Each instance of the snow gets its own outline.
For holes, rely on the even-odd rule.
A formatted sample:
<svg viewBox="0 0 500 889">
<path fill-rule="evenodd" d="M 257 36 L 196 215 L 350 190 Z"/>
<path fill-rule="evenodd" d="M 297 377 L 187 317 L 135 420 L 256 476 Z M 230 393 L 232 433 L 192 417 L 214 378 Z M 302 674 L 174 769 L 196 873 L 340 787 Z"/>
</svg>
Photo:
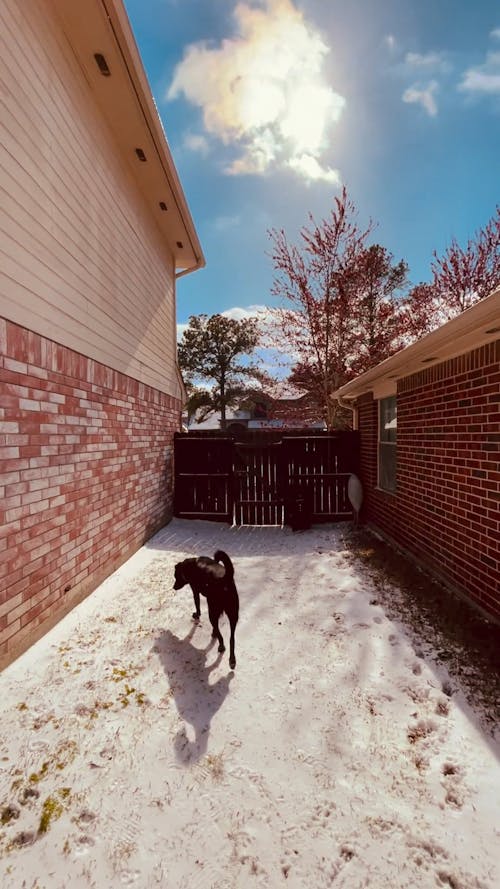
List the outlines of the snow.
<svg viewBox="0 0 500 889">
<path fill-rule="evenodd" d="M 297 534 L 277 528 L 232 528 L 220 524 L 174 520 L 42 639 L 1 674 L 2 726 L 0 742 L 0 882 L 2 889 L 44 889 L 135 886 L 192 889 L 266 887 L 372 889 L 451 887 L 458 889 L 496 889 L 500 884 L 500 739 L 484 729 L 456 682 L 429 652 L 417 649 L 398 622 L 389 619 L 371 581 L 358 570 L 343 547 L 342 526 L 321 526 Z M 213 643 L 204 600 L 200 625 L 193 623 L 190 589 L 172 590 L 174 563 L 187 555 L 213 554 L 216 548 L 227 550 L 234 562 L 240 602 L 235 671 Z M 228 627 L 225 619 L 220 626 L 227 643 Z"/>
</svg>

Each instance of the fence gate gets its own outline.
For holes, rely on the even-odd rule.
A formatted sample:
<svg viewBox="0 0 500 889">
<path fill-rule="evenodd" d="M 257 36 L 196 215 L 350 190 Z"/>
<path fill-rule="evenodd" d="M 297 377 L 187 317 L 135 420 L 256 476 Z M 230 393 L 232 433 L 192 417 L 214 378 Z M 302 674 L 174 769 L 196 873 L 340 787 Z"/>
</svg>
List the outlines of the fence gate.
<svg viewBox="0 0 500 889">
<path fill-rule="evenodd" d="M 307 509 L 313 523 L 345 520 L 351 517 L 352 511 L 347 495 L 347 483 L 351 472 L 359 473 L 359 432 L 295 434 L 260 433 L 241 440 L 219 433 L 176 433 L 174 444 L 175 471 L 174 514 L 179 517 L 221 521 L 242 525 L 282 525 L 289 522 L 295 503 L 299 498 L 307 504 Z"/>
<path fill-rule="evenodd" d="M 234 463 L 234 480 L 233 484 L 234 500 L 234 523 L 240 525 L 282 525 L 284 521 L 284 507 L 280 474 L 280 457 L 282 442 L 272 442 L 267 443 L 235 442 Z"/>
</svg>

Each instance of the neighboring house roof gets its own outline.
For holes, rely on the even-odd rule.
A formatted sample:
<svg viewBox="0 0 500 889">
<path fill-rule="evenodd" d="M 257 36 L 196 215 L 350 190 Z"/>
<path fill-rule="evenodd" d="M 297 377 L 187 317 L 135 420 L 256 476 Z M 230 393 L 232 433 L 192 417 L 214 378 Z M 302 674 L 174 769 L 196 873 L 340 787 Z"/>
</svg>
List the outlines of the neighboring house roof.
<svg viewBox="0 0 500 889">
<path fill-rule="evenodd" d="M 226 416 L 227 425 L 237 424 L 246 425 L 250 429 L 287 429 L 308 428 L 323 429 L 325 425 L 323 420 L 318 417 L 318 409 L 307 394 L 296 398 L 273 399 L 266 395 L 262 395 L 262 403 L 267 403 L 270 416 L 266 417 L 257 416 L 251 409 L 227 410 Z M 188 426 L 190 430 L 220 429 L 220 414 L 212 411 L 202 422 L 196 422 L 196 415 Z"/>
<path fill-rule="evenodd" d="M 189 424 L 186 423 L 188 431 L 211 430 L 220 430 L 220 414 L 217 412 L 212 412 L 204 419 L 197 422 L 196 415 L 192 417 Z M 233 411 L 227 409 L 226 414 L 226 422 L 237 421 L 237 417 Z"/>
<path fill-rule="evenodd" d="M 177 277 L 206 265 L 203 253 L 147 79 L 122 0 L 86 0 L 82 3 L 65 0 L 51 0 L 62 22 L 65 35 L 82 68 L 92 94 L 103 113 L 125 155 L 129 158 L 130 168 L 154 214 L 159 228 L 166 240 L 174 258 Z"/>
<path fill-rule="evenodd" d="M 500 339 L 500 287 L 490 295 L 434 331 L 342 386 L 334 393 L 334 397 L 344 399 L 354 399 L 368 392 L 373 392 L 377 398 L 396 393 L 398 379 L 405 377 L 496 340 Z"/>
</svg>

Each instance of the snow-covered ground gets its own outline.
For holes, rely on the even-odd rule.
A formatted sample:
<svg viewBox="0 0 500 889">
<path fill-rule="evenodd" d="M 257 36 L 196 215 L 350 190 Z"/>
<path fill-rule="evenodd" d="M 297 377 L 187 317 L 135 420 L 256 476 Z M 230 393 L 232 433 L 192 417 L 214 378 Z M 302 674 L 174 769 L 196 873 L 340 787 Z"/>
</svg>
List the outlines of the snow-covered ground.
<svg viewBox="0 0 500 889">
<path fill-rule="evenodd" d="M 324 526 L 296 534 L 273 528 L 231 528 L 213 523 L 173 521 L 38 643 L 0 675 L 2 714 L 0 746 L 0 884 L 3 889 L 102 889 L 127 885 L 173 889 L 244 889 L 255 887 L 410 889 L 497 889 L 500 885 L 500 739 L 484 732 L 460 689 L 426 649 L 416 649 L 399 624 L 388 618 L 372 584 L 343 550 L 341 526 Z M 212 642 L 205 601 L 200 626 L 192 623 L 192 593 L 172 590 L 174 562 L 190 554 L 213 554 L 220 547 L 234 560 L 241 607 L 236 636 L 236 671 Z M 220 627 L 227 641 L 225 618 Z"/>
</svg>

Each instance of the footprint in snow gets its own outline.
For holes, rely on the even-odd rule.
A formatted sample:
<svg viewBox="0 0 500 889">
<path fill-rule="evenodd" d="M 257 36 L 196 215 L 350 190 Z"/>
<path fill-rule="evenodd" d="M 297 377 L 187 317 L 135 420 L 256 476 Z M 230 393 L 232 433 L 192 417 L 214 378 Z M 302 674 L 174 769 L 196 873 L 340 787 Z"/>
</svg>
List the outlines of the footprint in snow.
<svg viewBox="0 0 500 889">
<path fill-rule="evenodd" d="M 137 881 L 141 875 L 139 870 L 123 870 L 120 874 L 120 882 L 124 885 L 131 885 Z"/>
<path fill-rule="evenodd" d="M 430 736 L 436 731 L 437 726 L 433 719 L 420 718 L 415 724 L 408 727 L 407 736 L 411 744 L 414 744 Z"/>
<path fill-rule="evenodd" d="M 76 857 L 81 857 L 87 855 L 90 851 L 94 844 L 94 839 L 89 835 L 84 834 L 79 836 L 73 844 L 73 851 Z"/>
</svg>

